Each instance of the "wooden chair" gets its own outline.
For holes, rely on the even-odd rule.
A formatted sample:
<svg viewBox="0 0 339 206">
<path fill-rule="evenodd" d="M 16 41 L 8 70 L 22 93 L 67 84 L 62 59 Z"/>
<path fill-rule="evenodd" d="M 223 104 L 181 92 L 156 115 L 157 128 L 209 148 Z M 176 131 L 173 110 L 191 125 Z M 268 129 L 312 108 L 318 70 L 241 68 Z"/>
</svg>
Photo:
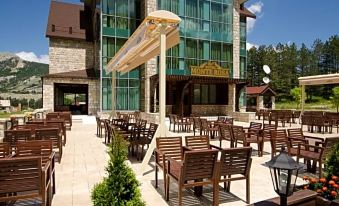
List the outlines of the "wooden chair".
<svg viewBox="0 0 339 206">
<path fill-rule="evenodd" d="M 65 147 L 67 139 L 66 136 L 66 128 L 63 122 L 51 121 L 47 121 L 43 127 L 40 127 L 40 129 L 45 128 L 58 128 L 59 130 L 59 134 L 64 138 L 63 140 L 63 144 Z"/>
<path fill-rule="evenodd" d="M 172 131 L 171 128 L 171 126 L 175 127 L 174 118 L 173 114 L 169 114 L 169 118 L 170 122 L 169 127 L 169 131 Z M 173 128 L 173 130 L 175 129 Z"/>
<path fill-rule="evenodd" d="M 304 140 L 312 140 L 317 142 L 322 142 L 324 139 L 320 137 L 316 137 L 306 136 L 304 135 L 302 129 L 300 128 L 296 128 L 292 129 L 288 129 L 288 137 L 289 141 L 296 143 L 299 141 L 304 142 Z"/>
<path fill-rule="evenodd" d="M 11 150 L 12 151 L 16 152 L 16 148 L 17 142 L 22 141 L 26 141 L 32 139 L 31 132 L 31 130 L 25 129 L 23 130 L 6 130 L 4 133 L 4 137 L 3 142 L 6 142 L 10 144 Z"/>
<path fill-rule="evenodd" d="M 249 129 L 248 133 L 245 133 L 245 131 L 243 127 L 239 126 L 232 126 L 232 132 L 235 142 L 235 147 L 237 147 L 237 143 L 241 143 L 244 147 L 246 146 L 250 146 L 251 143 L 256 143 L 258 147 L 258 155 L 259 157 L 262 156 L 262 152 L 260 151 L 263 151 L 261 147 L 262 145 L 262 139 L 259 134 L 259 130 L 251 129 L 251 130 Z"/>
<path fill-rule="evenodd" d="M 271 140 L 271 130 L 277 130 L 277 125 L 264 124 L 263 127 L 262 131 L 260 135 L 262 136 L 262 143 L 261 148 L 264 149 L 264 146 L 265 142 L 270 142 Z M 262 152 L 263 154 L 263 151 Z"/>
<path fill-rule="evenodd" d="M 288 141 L 288 137 L 285 129 L 281 130 L 272 130 L 270 131 L 271 135 L 271 140 L 270 138 L 271 146 L 271 157 L 273 158 L 277 153 L 281 151 L 282 147 L 287 148 L 287 150 L 290 156 L 296 156 L 297 154 L 297 148 L 292 145 L 290 141 Z"/>
<path fill-rule="evenodd" d="M 72 116 L 71 112 L 60 112 L 59 114 L 59 118 L 64 120 L 67 127 L 68 126 L 71 130 L 72 124 Z"/>
<path fill-rule="evenodd" d="M 197 129 L 198 130 L 200 134 L 201 135 L 202 135 L 201 124 L 200 118 L 198 117 L 193 117 L 193 127 L 194 137 Z"/>
<path fill-rule="evenodd" d="M 222 147 L 222 140 L 225 140 L 230 142 L 230 147 L 233 148 L 234 146 L 234 138 L 232 132 L 232 126 L 225 124 L 220 124 L 219 127 L 219 142 L 220 142 L 219 146 Z"/>
<path fill-rule="evenodd" d="M 230 192 L 230 182 L 240 180 L 246 179 L 246 203 L 250 204 L 250 171 L 252 160 L 251 156 L 252 148 L 250 147 L 243 147 L 241 148 L 227 148 L 221 150 L 220 165 L 220 169 L 218 182 L 224 182 L 224 189 L 228 192 Z M 232 175 L 236 175 L 236 177 L 232 177 Z"/>
<path fill-rule="evenodd" d="M 339 143 L 339 137 L 327 137 L 324 142 L 316 142 L 316 145 L 311 145 L 307 143 L 299 143 L 298 145 L 297 160 L 298 162 L 300 158 L 304 158 L 306 160 L 313 160 L 313 164 L 311 169 L 311 166 L 309 161 L 307 166 L 310 171 L 315 172 L 316 168 L 316 164 L 318 161 L 319 165 L 319 178 L 323 177 L 322 176 L 322 165 L 327 155 L 331 150 L 331 149 L 335 144 Z"/>
<path fill-rule="evenodd" d="M 210 144 L 210 140 L 208 136 L 185 136 L 185 144 L 187 148 L 187 149 L 192 150 L 201 150 L 216 149 L 220 149 L 220 148 Z"/>
<path fill-rule="evenodd" d="M 0 196 L 0 202 L 7 202 L 19 200 L 37 198 L 41 198 L 43 206 L 51 205 L 51 184 L 48 178 L 49 177 L 49 173 L 42 169 L 41 157 L 25 157 L 21 158 L 6 158 L 0 159 L 0 175 L 1 179 L 0 190 L 0 194 L 8 194 L 10 195 Z"/>
<path fill-rule="evenodd" d="M 201 123 L 201 129 L 203 134 L 205 135 L 209 135 L 209 137 L 214 138 L 219 129 L 217 125 L 213 125 L 215 126 L 213 127 L 208 123 L 207 119 L 200 119 Z"/>
<path fill-rule="evenodd" d="M 38 140 L 52 140 L 53 144 L 53 149 L 57 149 L 58 151 L 58 161 L 60 164 L 62 158 L 63 150 L 62 139 L 60 135 L 59 130 L 58 128 L 44 128 L 42 129 L 36 129 L 35 139 Z"/>
<path fill-rule="evenodd" d="M 158 137 L 156 140 L 156 148 L 154 152 L 155 158 L 155 186 L 157 189 L 158 185 L 158 171 L 160 167 L 163 171 L 164 185 L 164 191 L 166 191 L 166 176 L 167 170 L 166 166 L 167 158 L 169 157 L 173 159 L 181 161 L 183 158 L 183 152 L 182 137 Z"/>
<path fill-rule="evenodd" d="M 33 140 L 35 141 L 19 142 L 18 141 L 17 148 L 17 153 L 16 151 L 15 157 L 29 157 L 40 156 L 42 159 L 42 165 L 43 171 L 44 169 L 47 174 L 49 168 L 47 167 L 50 166 L 51 176 L 50 178 L 52 182 L 52 190 L 54 195 L 56 193 L 55 172 L 55 153 L 53 150 L 53 142 L 50 140 Z"/>
<path fill-rule="evenodd" d="M 146 144 L 148 149 L 149 147 L 149 145 L 154 137 L 155 134 L 157 130 L 158 126 L 157 124 L 151 123 L 150 122 L 149 128 L 145 131 L 141 131 L 140 138 L 139 137 L 138 147 L 140 144 L 141 148 L 141 153 L 139 154 L 137 154 L 137 159 L 142 160 L 144 155 L 144 148 Z"/>
<path fill-rule="evenodd" d="M 58 119 L 59 117 L 59 113 L 57 112 L 49 112 L 51 113 L 47 113 L 46 116 L 46 120 L 53 119 Z"/>
<path fill-rule="evenodd" d="M 0 143 L 0 159 L 3 158 L 9 157 L 11 153 L 11 148 L 9 143 Z"/>
<path fill-rule="evenodd" d="M 188 151 L 184 153 L 183 161 L 178 161 L 168 156 L 166 180 L 166 200 L 169 201 L 169 195 L 170 177 L 178 183 L 178 205 L 181 206 L 182 204 L 182 189 L 200 186 L 209 185 L 213 185 L 213 205 L 218 205 L 218 184 L 216 184 L 217 180 L 217 174 L 219 167 L 217 163 L 218 155 L 218 150 L 201 150 L 197 151 Z"/>
</svg>

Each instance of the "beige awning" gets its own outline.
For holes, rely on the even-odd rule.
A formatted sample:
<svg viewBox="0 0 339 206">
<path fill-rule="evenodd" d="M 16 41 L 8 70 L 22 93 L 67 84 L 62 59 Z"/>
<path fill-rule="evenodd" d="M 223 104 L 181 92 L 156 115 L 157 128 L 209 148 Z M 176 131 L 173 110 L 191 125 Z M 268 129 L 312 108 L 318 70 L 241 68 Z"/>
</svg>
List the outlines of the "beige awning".
<svg viewBox="0 0 339 206">
<path fill-rule="evenodd" d="M 166 50 L 176 45 L 180 42 L 180 38 L 179 34 L 178 25 L 181 20 L 178 16 L 168 11 L 163 10 L 159 10 L 154 12 L 150 13 L 141 24 L 124 45 L 113 58 L 114 59 L 110 60 L 106 68 L 106 72 L 110 72 L 114 70 L 121 72 L 122 74 L 130 71 L 142 64 L 146 62 L 150 59 L 160 54 L 160 46 L 159 31 L 159 23 L 167 24 L 166 31 Z"/>
<path fill-rule="evenodd" d="M 339 84 L 339 73 L 334 73 L 336 74 L 317 75 L 311 76 L 307 76 L 298 78 L 299 82 L 299 85 L 316 85 L 333 84 Z"/>
</svg>

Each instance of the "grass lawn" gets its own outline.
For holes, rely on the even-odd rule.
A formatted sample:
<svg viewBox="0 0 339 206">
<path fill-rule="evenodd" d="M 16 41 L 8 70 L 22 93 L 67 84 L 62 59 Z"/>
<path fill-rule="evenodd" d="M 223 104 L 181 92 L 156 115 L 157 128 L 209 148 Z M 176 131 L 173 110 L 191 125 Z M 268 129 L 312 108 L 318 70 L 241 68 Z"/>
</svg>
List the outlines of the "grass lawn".
<svg viewBox="0 0 339 206">
<path fill-rule="evenodd" d="M 336 112 L 336 109 L 332 104 L 330 100 L 323 99 L 322 97 L 314 97 L 312 101 L 310 101 L 306 102 L 304 106 L 304 110 L 316 110 L 331 111 Z M 291 101 L 283 101 L 281 102 L 276 102 L 276 109 L 295 109 L 299 110 L 301 109 L 301 105 L 299 102 Z"/>
<path fill-rule="evenodd" d="M 0 118 L 8 118 L 12 115 L 19 114 L 24 114 L 25 112 L 29 112 L 25 110 L 23 111 L 18 112 L 8 113 L 0 112 Z"/>
</svg>

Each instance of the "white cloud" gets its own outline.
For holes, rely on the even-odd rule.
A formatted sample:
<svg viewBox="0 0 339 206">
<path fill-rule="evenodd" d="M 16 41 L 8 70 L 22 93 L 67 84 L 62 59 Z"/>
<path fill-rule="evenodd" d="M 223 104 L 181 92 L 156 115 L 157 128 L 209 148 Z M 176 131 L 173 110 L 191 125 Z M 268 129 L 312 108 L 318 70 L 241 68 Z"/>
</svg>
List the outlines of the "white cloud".
<svg viewBox="0 0 339 206">
<path fill-rule="evenodd" d="M 27 61 L 34 62 L 49 64 L 49 55 L 41 55 L 37 56 L 34 52 L 28 52 L 22 51 L 15 54 L 20 57 L 22 59 Z"/>
<path fill-rule="evenodd" d="M 262 9 L 264 5 L 260 0 L 259 2 L 257 2 L 253 4 L 248 7 L 248 10 L 255 14 L 257 17 L 258 18 L 262 17 L 260 16 L 258 16 L 262 13 Z M 248 33 L 252 32 L 255 25 L 257 19 L 249 18 L 247 18 L 247 31 Z"/>
<path fill-rule="evenodd" d="M 249 43 L 250 42 L 246 42 L 246 50 L 248 50 L 252 48 L 253 47 L 258 48 L 259 46 L 260 45 Z"/>
</svg>

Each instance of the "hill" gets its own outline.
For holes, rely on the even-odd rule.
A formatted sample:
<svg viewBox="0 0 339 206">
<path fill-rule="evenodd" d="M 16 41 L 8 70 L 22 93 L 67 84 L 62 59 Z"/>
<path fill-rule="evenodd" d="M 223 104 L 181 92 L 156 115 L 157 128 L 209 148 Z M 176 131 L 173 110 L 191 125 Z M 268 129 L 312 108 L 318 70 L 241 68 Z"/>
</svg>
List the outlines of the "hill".
<svg viewBox="0 0 339 206">
<path fill-rule="evenodd" d="M 9 96 L 13 98 L 23 97 L 28 96 L 35 99 L 37 98 L 41 98 L 42 91 L 42 87 L 41 76 L 48 74 L 49 70 L 48 64 L 33 62 L 26 61 L 22 59 L 14 54 L 8 53 L 0 53 L 0 97 L 5 98 Z"/>
</svg>

